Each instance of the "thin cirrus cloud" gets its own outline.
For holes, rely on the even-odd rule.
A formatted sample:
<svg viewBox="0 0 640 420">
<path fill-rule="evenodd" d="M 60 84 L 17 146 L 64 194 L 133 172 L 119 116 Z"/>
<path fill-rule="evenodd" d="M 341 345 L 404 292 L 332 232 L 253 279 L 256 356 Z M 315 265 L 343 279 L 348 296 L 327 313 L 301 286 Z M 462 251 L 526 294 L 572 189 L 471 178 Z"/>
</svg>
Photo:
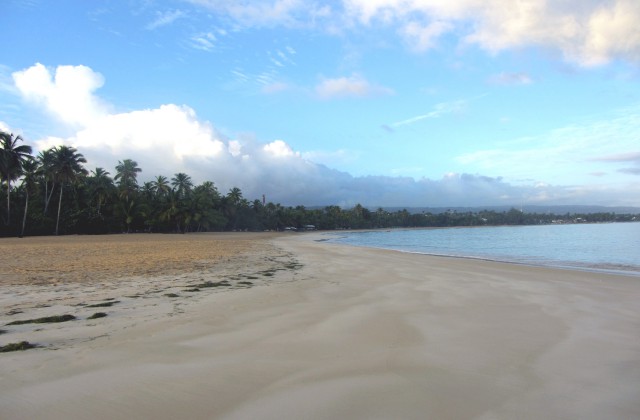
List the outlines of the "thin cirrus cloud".
<svg viewBox="0 0 640 420">
<path fill-rule="evenodd" d="M 623 60 L 637 63 L 640 59 L 640 33 L 637 29 L 637 23 L 640 19 L 640 3 L 636 0 L 567 0 L 560 2 L 533 0 L 461 0 L 453 1 L 431 0 L 343 0 L 339 2 L 315 2 L 310 4 L 301 0 L 222 1 L 218 0 L 189 0 L 193 4 L 232 19 L 236 25 L 247 27 L 261 27 L 270 26 L 326 28 L 331 33 L 381 26 L 394 28 L 400 37 L 406 41 L 412 49 L 422 51 L 438 47 L 445 36 L 455 36 L 460 46 L 474 45 L 492 54 L 507 50 L 535 47 L 559 52 L 568 61 L 586 67 L 602 65 L 614 60 Z"/>
<path fill-rule="evenodd" d="M 391 89 L 386 87 L 373 84 L 368 81 L 364 78 L 358 75 L 354 75 L 349 77 L 330 78 L 322 80 L 315 88 L 316 95 L 321 99 L 350 98 L 358 98 L 383 95 L 389 95 L 395 92 Z"/>
<path fill-rule="evenodd" d="M 156 18 L 146 26 L 146 30 L 154 30 L 171 24 L 177 20 L 186 17 L 187 15 L 184 11 L 180 10 L 174 10 L 172 11 L 160 12 L 156 12 Z"/>
<path fill-rule="evenodd" d="M 467 167 L 471 167 L 483 173 L 491 173 L 499 170 L 503 176 L 522 177 L 529 173 L 545 173 L 548 182 L 561 176 L 564 180 L 579 177 L 581 173 L 590 174 L 602 172 L 611 164 L 633 163 L 640 168 L 640 153 L 627 151 L 637 149 L 637 140 L 640 135 L 640 107 L 628 107 L 600 120 L 595 120 L 580 126 L 570 125 L 536 136 L 518 139 L 497 148 L 472 151 L 458 156 L 455 160 Z M 623 168 L 616 171 L 621 174 L 637 174 L 636 168 Z M 616 139 L 614 145 L 610 139 Z"/>
</svg>

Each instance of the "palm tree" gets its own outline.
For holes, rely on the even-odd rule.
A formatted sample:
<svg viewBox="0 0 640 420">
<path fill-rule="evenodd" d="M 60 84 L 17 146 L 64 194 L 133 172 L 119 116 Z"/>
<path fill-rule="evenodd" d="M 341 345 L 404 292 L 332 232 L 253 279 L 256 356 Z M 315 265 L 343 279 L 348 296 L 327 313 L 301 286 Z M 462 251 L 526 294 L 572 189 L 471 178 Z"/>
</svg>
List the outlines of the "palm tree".
<svg viewBox="0 0 640 420">
<path fill-rule="evenodd" d="M 96 210 L 99 217 L 101 214 L 101 206 L 108 196 L 114 187 L 113 180 L 109 176 L 109 172 L 100 167 L 97 167 L 92 173 L 90 178 L 88 179 L 88 183 L 92 190 L 92 195 L 95 196 L 97 203 Z"/>
<path fill-rule="evenodd" d="M 125 197 L 128 201 L 129 196 L 137 187 L 137 174 L 141 172 L 142 170 L 136 161 L 130 159 L 126 159 L 122 161 L 119 161 L 116 167 L 116 174 L 114 178 L 117 182 L 121 190 L 121 195 Z"/>
<path fill-rule="evenodd" d="M 7 197 L 7 216 L 5 222 L 7 226 L 10 224 L 10 200 L 11 182 L 15 180 L 22 175 L 23 165 L 31 156 L 32 150 L 31 146 L 25 145 L 18 145 L 18 142 L 23 140 L 20 135 L 16 136 L 0 130 L 0 179 L 6 183 Z"/>
<path fill-rule="evenodd" d="M 59 146 L 53 149 L 54 157 L 52 165 L 52 169 L 56 179 L 60 184 L 60 191 L 55 234 L 58 235 L 59 231 L 59 223 L 64 186 L 66 184 L 71 184 L 78 181 L 81 177 L 87 175 L 87 170 L 81 164 L 87 162 L 82 154 L 78 153 L 76 148 L 65 146 Z"/>
<path fill-rule="evenodd" d="M 183 198 L 190 192 L 193 185 L 192 181 L 190 176 L 184 173 L 176 173 L 174 177 L 171 180 L 171 184 L 177 192 L 179 198 Z"/>
<path fill-rule="evenodd" d="M 152 187 L 154 191 L 157 196 L 163 196 L 167 194 L 170 190 L 170 187 L 167 178 L 161 175 L 156 177 L 156 178 L 152 183 Z"/>
<path fill-rule="evenodd" d="M 235 230 L 237 226 L 237 213 L 243 199 L 242 193 L 240 189 L 234 186 L 223 199 L 223 208 L 225 215 L 229 220 L 229 228 Z"/>
</svg>

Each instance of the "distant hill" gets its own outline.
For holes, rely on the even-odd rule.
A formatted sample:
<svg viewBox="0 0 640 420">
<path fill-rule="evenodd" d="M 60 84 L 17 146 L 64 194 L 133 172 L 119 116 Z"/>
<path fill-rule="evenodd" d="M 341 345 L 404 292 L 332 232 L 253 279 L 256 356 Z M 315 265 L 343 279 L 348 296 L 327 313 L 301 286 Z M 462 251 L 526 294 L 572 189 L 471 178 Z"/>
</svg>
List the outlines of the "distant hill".
<svg viewBox="0 0 640 420">
<path fill-rule="evenodd" d="M 382 207 L 385 211 L 393 212 L 405 209 L 411 213 L 423 213 L 421 212 L 436 214 L 444 213 L 449 211 L 464 212 L 472 212 L 476 213 L 484 210 L 500 212 L 506 212 L 513 208 L 520 210 L 527 213 L 541 213 L 562 215 L 567 213 L 574 214 L 608 213 L 625 214 L 640 214 L 640 207 L 630 207 L 618 206 L 614 207 L 587 205 L 552 205 L 548 206 L 530 205 L 522 206 L 488 206 L 464 207 Z M 377 208 L 370 208 L 370 210 L 375 210 Z"/>
</svg>

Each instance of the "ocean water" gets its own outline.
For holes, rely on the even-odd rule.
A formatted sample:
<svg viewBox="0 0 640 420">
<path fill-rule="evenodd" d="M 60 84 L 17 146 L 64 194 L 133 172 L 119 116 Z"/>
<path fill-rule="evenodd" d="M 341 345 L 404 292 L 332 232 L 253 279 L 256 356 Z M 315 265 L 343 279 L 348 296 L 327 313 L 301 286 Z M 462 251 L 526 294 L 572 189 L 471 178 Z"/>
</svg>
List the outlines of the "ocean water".
<svg viewBox="0 0 640 420">
<path fill-rule="evenodd" d="M 446 256 L 473 258 L 527 264 L 622 273 L 640 276 L 640 223 L 607 223 L 605 224 L 586 224 L 490 227 L 387 230 L 360 232 L 348 232 L 331 234 L 329 241 L 349 245 L 389 249 L 407 252 Z"/>
</svg>

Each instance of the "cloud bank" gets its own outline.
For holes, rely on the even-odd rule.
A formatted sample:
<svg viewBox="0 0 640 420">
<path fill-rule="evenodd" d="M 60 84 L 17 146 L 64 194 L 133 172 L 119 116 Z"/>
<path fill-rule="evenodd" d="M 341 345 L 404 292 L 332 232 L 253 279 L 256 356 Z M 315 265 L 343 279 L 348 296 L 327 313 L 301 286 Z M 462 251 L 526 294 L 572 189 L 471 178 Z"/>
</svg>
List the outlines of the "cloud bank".
<svg viewBox="0 0 640 420">
<path fill-rule="evenodd" d="M 255 199 L 265 194 L 268 200 L 286 205 L 332 205 L 350 206 L 360 203 L 367 206 L 456 206 L 540 204 L 603 204 L 638 205 L 636 197 L 640 196 L 637 185 L 624 196 L 618 191 L 596 187 L 561 187 L 544 184 L 512 185 L 500 178 L 469 174 L 448 174 L 438 180 L 380 176 L 355 177 L 308 160 L 309 153 L 294 150 L 283 139 L 261 142 L 248 136 L 231 139 L 224 136 L 210 123 L 199 119 L 195 111 L 187 105 L 166 104 L 157 108 L 115 113 L 95 92 L 105 81 L 100 74 L 85 66 L 60 66 L 52 70 L 36 63 L 33 67 L 13 73 L 14 85 L 25 101 L 42 108 L 59 121 L 74 130 L 74 134 L 67 137 L 47 137 L 36 141 L 36 149 L 41 150 L 60 144 L 72 145 L 86 156 L 89 168 L 102 167 L 112 171 L 119 160 L 134 159 L 143 170 L 140 180 L 150 180 L 159 175 L 169 176 L 179 172 L 186 172 L 197 182 L 212 180 L 223 194 L 235 186 L 241 188 L 246 198 Z M 610 160 L 637 161 L 635 156 L 613 156 Z M 613 200 L 621 196 L 628 197 L 628 201 Z"/>
</svg>

